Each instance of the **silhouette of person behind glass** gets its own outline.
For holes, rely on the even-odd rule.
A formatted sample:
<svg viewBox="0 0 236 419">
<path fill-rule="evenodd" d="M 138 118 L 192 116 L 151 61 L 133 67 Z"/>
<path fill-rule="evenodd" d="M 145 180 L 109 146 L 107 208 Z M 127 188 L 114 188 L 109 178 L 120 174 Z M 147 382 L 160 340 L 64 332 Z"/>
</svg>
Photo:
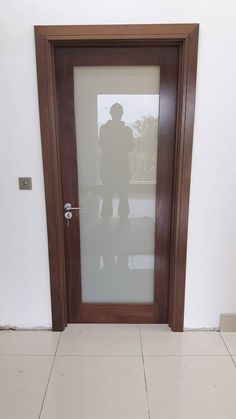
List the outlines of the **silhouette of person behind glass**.
<svg viewBox="0 0 236 419">
<path fill-rule="evenodd" d="M 128 187 L 130 176 L 129 162 L 128 153 L 132 150 L 134 143 L 132 129 L 124 124 L 121 120 L 123 113 L 123 108 L 119 103 L 115 103 L 110 107 L 111 120 L 109 120 L 100 128 L 100 145 L 103 152 L 101 170 L 101 176 L 103 183 L 103 200 L 101 214 L 104 221 L 108 221 L 113 213 L 113 205 L 112 205 L 114 190 L 117 189 L 119 200 L 118 214 L 121 221 L 127 221 L 129 212 L 128 191 Z"/>
</svg>

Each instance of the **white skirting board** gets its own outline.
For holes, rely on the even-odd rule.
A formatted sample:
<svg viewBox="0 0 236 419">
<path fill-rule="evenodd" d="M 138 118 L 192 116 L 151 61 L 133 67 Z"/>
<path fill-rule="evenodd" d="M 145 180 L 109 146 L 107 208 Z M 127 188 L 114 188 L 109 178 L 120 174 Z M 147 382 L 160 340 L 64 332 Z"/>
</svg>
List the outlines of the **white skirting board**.
<svg viewBox="0 0 236 419">
<path fill-rule="evenodd" d="M 222 313 L 220 317 L 220 332 L 236 332 L 236 313 Z"/>
</svg>

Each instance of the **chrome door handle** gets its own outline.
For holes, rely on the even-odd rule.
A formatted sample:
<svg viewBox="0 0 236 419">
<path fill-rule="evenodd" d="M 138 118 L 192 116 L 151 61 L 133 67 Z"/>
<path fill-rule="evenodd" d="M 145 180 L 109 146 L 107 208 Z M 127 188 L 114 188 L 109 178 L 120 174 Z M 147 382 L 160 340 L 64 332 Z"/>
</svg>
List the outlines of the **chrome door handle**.
<svg viewBox="0 0 236 419">
<path fill-rule="evenodd" d="M 76 210 L 83 210 L 83 208 L 81 207 L 72 207 L 71 203 L 67 203 L 64 205 L 64 209 L 67 211 Z"/>
</svg>

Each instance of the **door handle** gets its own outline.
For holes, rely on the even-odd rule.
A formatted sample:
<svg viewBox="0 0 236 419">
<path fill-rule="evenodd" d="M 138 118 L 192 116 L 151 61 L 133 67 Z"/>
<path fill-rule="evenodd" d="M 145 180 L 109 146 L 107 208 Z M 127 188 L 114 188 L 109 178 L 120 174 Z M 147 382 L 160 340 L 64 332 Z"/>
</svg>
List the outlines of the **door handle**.
<svg viewBox="0 0 236 419">
<path fill-rule="evenodd" d="M 67 203 L 64 205 L 64 209 L 67 211 L 76 210 L 83 210 L 83 208 L 81 207 L 72 207 L 71 203 Z"/>
</svg>

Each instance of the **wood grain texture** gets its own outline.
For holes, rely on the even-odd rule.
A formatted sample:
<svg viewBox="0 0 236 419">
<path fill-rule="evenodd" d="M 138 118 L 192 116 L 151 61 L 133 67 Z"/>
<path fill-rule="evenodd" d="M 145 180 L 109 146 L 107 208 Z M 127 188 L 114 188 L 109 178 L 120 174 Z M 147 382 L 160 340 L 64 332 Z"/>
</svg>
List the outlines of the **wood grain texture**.
<svg viewBox="0 0 236 419">
<path fill-rule="evenodd" d="M 174 197 L 174 201 L 172 221 L 172 247 L 170 308 L 170 313 L 169 324 L 173 331 L 183 331 L 184 319 L 185 278 L 186 270 L 187 239 L 188 229 L 189 198 L 191 174 L 192 152 L 195 102 L 196 79 L 197 63 L 198 39 L 198 25 L 191 32 L 185 41 L 182 45 L 180 68 L 178 107 L 177 119 L 176 144 Z"/>
<path fill-rule="evenodd" d="M 173 331 L 183 331 L 185 279 L 188 215 L 193 129 L 197 59 L 198 32 L 199 24 L 158 24 L 156 25 L 109 25 L 57 26 L 36 26 L 35 30 L 38 82 L 40 117 L 44 171 L 48 235 L 52 308 L 53 330 L 63 330 L 67 323 L 66 312 L 65 267 L 64 240 L 62 208 L 61 170 L 59 161 L 58 128 L 55 94 L 54 49 L 56 45 L 80 45 L 84 43 L 94 45 L 102 40 L 113 41 L 113 45 L 119 45 L 121 40 L 140 45 L 164 45 L 168 44 L 180 46 L 180 62 L 175 156 L 174 185 L 174 203 L 172 212 L 170 280 L 171 287 L 169 307 L 169 323 Z"/>
<path fill-rule="evenodd" d="M 121 25 L 74 25 L 36 26 L 36 30 L 40 32 L 47 40 L 52 41 L 62 40 L 63 41 L 74 41 L 80 39 L 90 40 L 93 39 L 137 39 L 159 39 L 164 41 L 169 40 L 176 40 L 181 42 L 189 37 L 194 30 L 198 28 L 198 24 L 151 24 L 125 25 L 119 24 Z"/>
<path fill-rule="evenodd" d="M 96 47 L 86 46 L 73 48 L 63 47 L 56 48 L 55 53 L 56 86 L 57 96 L 59 130 L 58 135 L 60 148 L 63 198 L 63 202 L 71 202 L 76 206 L 81 206 L 78 201 L 78 190 L 77 161 L 74 98 L 74 80 L 73 71 L 74 67 L 83 66 L 149 65 L 160 66 L 161 72 L 159 113 L 158 124 L 158 137 L 156 203 L 155 238 L 154 296 L 154 303 L 150 306 L 141 306 L 142 310 L 136 311 L 137 307 L 133 304 L 123 304 L 122 322 L 144 322 L 146 318 L 145 309 L 149 312 L 149 322 L 162 323 L 168 323 L 168 315 L 169 275 L 170 259 L 172 198 L 173 184 L 173 169 L 175 141 L 179 47 L 170 45 L 158 47 L 154 45 L 135 48 L 126 44 L 118 47 L 110 46 L 103 47 L 103 42 Z M 81 272 L 79 226 L 79 216 L 73 218 L 69 229 L 65 227 L 65 248 L 68 319 L 69 323 L 85 322 L 81 290 L 82 285 Z M 99 304 L 99 318 L 108 319 L 116 322 L 121 312 L 120 305 L 115 304 L 111 311 L 111 304 Z M 90 315 L 95 319 L 95 304 Z M 90 321 L 88 309 L 86 315 L 86 321 Z"/>
<path fill-rule="evenodd" d="M 125 323 L 129 324 L 144 323 L 150 324 L 152 323 L 156 323 L 156 314 L 154 310 L 152 304 L 106 304 L 105 310 L 104 308 L 105 304 L 82 304 L 80 308 L 80 319 L 82 323 Z"/>
<path fill-rule="evenodd" d="M 52 48 L 39 31 L 36 31 L 36 43 L 38 82 L 40 118 L 43 160 L 45 187 L 46 208 L 47 218 L 48 243 L 51 292 L 51 302 L 53 330 L 58 331 L 63 330 L 67 323 L 65 284 L 64 236 L 63 231 L 62 204 L 59 151 L 57 137 L 57 118 L 55 110 L 55 105 L 53 67 L 53 59 Z"/>
</svg>

